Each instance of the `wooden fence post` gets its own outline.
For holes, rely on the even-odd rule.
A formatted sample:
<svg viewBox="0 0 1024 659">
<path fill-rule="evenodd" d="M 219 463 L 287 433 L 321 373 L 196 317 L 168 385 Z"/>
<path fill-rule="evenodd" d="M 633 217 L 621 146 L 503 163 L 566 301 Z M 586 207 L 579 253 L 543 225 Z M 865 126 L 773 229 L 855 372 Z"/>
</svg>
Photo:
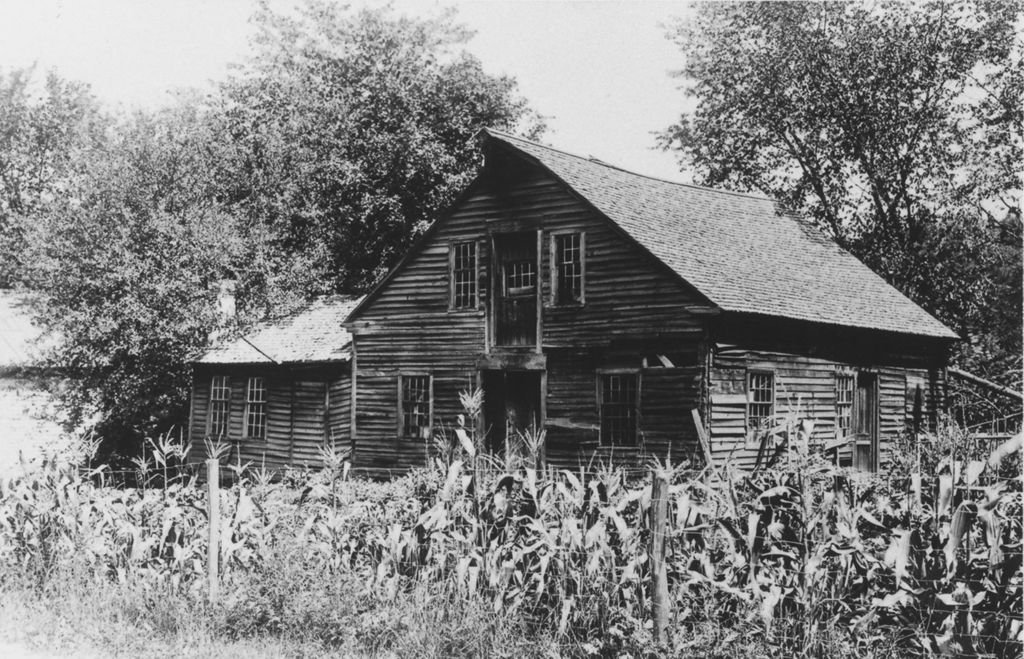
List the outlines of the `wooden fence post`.
<svg viewBox="0 0 1024 659">
<path fill-rule="evenodd" d="M 218 575 L 220 522 L 219 499 L 219 462 L 216 458 L 206 459 L 208 495 L 208 511 L 209 535 L 207 569 L 209 586 L 209 598 L 212 603 L 217 600 L 219 589 Z"/>
<path fill-rule="evenodd" d="M 668 480 L 665 474 L 652 469 L 652 486 L 650 516 L 651 532 L 649 550 L 649 559 L 651 571 L 651 595 L 654 638 L 657 643 L 666 643 L 667 633 L 669 613 L 669 599 L 666 562 L 666 536 L 669 496 Z"/>
</svg>

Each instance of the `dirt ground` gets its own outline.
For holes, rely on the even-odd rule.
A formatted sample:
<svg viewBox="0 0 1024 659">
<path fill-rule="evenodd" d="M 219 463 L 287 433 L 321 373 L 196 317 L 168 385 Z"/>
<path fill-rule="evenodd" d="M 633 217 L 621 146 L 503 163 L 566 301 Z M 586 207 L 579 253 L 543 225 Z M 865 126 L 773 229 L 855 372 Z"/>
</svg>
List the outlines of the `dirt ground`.
<svg viewBox="0 0 1024 659">
<path fill-rule="evenodd" d="M 91 659 L 92 656 L 87 654 L 77 654 L 55 653 L 42 650 L 31 649 L 27 645 L 0 640 L 0 657 L 7 659 Z"/>
</svg>

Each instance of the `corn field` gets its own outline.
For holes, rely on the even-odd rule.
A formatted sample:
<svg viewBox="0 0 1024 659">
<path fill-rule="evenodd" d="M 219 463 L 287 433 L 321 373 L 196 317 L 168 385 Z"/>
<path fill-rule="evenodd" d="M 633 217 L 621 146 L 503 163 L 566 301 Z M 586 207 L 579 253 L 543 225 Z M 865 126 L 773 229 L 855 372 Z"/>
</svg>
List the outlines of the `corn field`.
<svg viewBox="0 0 1024 659">
<path fill-rule="evenodd" d="M 468 418 L 438 441 L 431 465 L 387 484 L 351 479 L 341 458 L 325 448 L 325 469 L 318 473 L 294 472 L 278 483 L 251 466 L 237 465 L 235 484 L 220 491 L 220 602 L 208 603 L 205 570 L 208 528 L 205 495 L 193 477 L 164 478 L 149 487 L 119 490 L 104 486 L 97 473 L 82 475 L 71 462 L 52 461 L 0 484 L 0 564 L 3 588 L 34 588 L 60 576 L 62 565 L 73 560 L 98 582 L 132 583 L 155 593 L 176 593 L 203 607 L 232 607 L 233 626 L 256 634 L 282 632 L 273 597 L 251 601 L 251 584 L 268 578 L 270 559 L 287 543 L 298 548 L 298 569 L 320 580 L 347 580 L 364 600 L 387 603 L 419 587 L 440 600 L 459 598 L 556 640 L 559 654 L 574 656 L 634 656 L 652 653 L 683 656 L 1019 656 L 1022 650 L 1021 479 L 1016 467 L 1007 472 L 1002 455 L 987 461 L 946 460 L 928 477 L 916 473 L 885 479 L 848 475 L 825 462 L 795 436 L 785 469 L 743 473 L 652 462 L 647 480 L 630 479 L 619 469 L 599 466 L 560 472 L 540 470 L 531 449 L 543 443 L 543 436 L 525 436 L 523 452 L 502 460 L 484 454 L 472 420 L 479 407 L 467 396 Z M 669 483 L 665 555 L 670 610 L 668 635 L 656 640 L 652 632 L 651 517 L 653 477 Z M 186 449 L 154 444 L 155 465 Z"/>
</svg>

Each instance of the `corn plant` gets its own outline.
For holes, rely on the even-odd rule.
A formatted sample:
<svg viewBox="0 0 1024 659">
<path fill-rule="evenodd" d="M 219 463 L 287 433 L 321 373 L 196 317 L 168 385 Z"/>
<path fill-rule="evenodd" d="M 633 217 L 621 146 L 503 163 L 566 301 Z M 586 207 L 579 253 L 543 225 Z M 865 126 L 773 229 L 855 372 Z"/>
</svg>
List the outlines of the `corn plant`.
<svg viewBox="0 0 1024 659">
<path fill-rule="evenodd" d="M 667 456 L 647 465 L 669 481 L 669 522 L 666 560 L 678 654 L 738 652 L 750 638 L 774 656 L 823 656 L 841 645 L 850 655 L 903 656 L 1018 656 L 1022 647 L 1021 478 L 1006 476 L 1004 461 L 1016 459 L 1020 441 L 997 450 L 988 461 L 956 455 L 935 461 L 935 474 L 893 479 L 853 476 L 828 463 L 812 445 L 813 423 L 793 414 L 776 421 L 766 467 L 747 472 L 726 468 L 699 475 Z M 349 477 L 343 453 L 324 447 L 321 473 L 291 470 L 276 484 L 266 469 L 241 468 L 234 484 L 221 492 L 220 561 L 224 593 L 266 572 L 284 551 L 309 574 L 365 586 L 353 595 L 374 602 L 399 602 L 410 590 L 473 602 L 557 638 L 568 653 L 607 656 L 651 650 L 651 482 L 631 480 L 621 468 L 603 462 L 555 472 L 541 468 L 542 431 L 523 434 L 521 454 L 489 456 L 479 420 L 481 395 L 465 393 L 466 413 L 433 441 L 430 467 L 384 484 Z M 45 585 L 71 560 L 97 578 L 135 584 L 152 593 L 175 592 L 202 602 L 208 524 L 204 491 L 193 478 L 171 478 L 172 465 L 187 450 L 162 438 L 147 445 L 148 472 L 167 470 L 163 486 L 118 490 L 99 486 L 67 460 L 47 459 L 35 469 L 0 482 L 0 583 L 20 578 L 35 586 Z M 715 644 L 695 649 L 694 630 L 719 629 Z M 209 445 L 210 455 L 224 457 L 224 446 Z"/>
</svg>

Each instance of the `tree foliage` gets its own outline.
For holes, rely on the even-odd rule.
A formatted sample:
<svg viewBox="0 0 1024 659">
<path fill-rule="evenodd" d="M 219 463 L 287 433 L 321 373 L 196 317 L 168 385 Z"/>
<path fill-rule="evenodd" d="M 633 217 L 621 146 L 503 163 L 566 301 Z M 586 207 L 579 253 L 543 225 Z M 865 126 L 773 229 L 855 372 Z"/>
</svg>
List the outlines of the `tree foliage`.
<svg viewBox="0 0 1024 659">
<path fill-rule="evenodd" d="M 304 292 L 355 292 L 365 290 L 379 279 L 476 172 L 478 155 L 472 137 L 484 125 L 537 132 L 540 124 L 516 93 L 513 79 L 485 74 L 479 61 L 460 49 L 470 35 L 447 13 L 432 19 L 409 19 L 385 9 L 353 11 L 329 3 L 309 2 L 295 15 L 277 15 L 264 8 L 256 17 L 258 32 L 255 55 L 223 86 L 216 108 L 219 133 L 226 137 L 222 183 L 228 204 L 243 224 L 266 234 L 265 249 L 243 273 L 243 292 L 296 288 Z"/>
<path fill-rule="evenodd" d="M 685 55 L 685 67 L 678 73 L 697 107 L 661 135 L 663 147 L 675 150 L 703 184 L 763 192 L 812 217 L 821 228 L 909 296 L 972 340 L 963 357 L 990 375 L 1007 379 L 1019 370 L 1021 322 L 1019 181 L 1017 176 L 1022 156 L 1022 47 L 1014 26 L 1022 19 L 1020 2 L 970 0 L 907 3 L 867 2 L 701 3 L 690 20 L 675 23 L 670 33 Z"/>
<path fill-rule="evenodd" d="M 74 171 L 77 155 L 101 138 L 106 122 L 96 100 L 84 85 L 68 81 L 51 72 L 41 81 L 34 80 L 32 69 L 15 69 L 7 72 L 0 71 L 0 287 L 10 286 L 17 281 L 22 260 L 23 238 L 20 218 L 28 218 L 62 193 Z"/>
<path fill-rule="evenodd" d="M 50 365 L 70 380 L 66 398 L 73 423 L 95 414 L 100 433 L 113 441 L 108 448 L 130 450 L 131 440 L 179 419 L 189 386 L 188 360 L 205 344 L 217 321 L 211 282 L 217 279 L 241 250 L 232 219 L 210 200 L 213 190 L 205 177 L 209 156 L 195 113 L 185 108 L 149 116 L 141 114 L 121 120 L 109 140 L 77 163 L 81 171 L 70 185 L 26 226 L 27 280 L 39 296 L 39 320 L 59 340 L 49 356 Z"/>
<path fill-rule="evenodd" d="M 12 277 L 38 292 L 39 320 L 58 340 L 49 364 L 69 378 L 66 397 L 73 422 L 93 417 L 111 449 L 130 455 L 140 436 L 164 430 L 186 419 L 191 360 L 205 347 L 218 323 L 214 282 L 225 276 L 239 279 L 240 323 L 288 311 L 298 301 L 320 293 L 361 291 L 373 284 L 477 171 L 477 152 L 472 137 L 484 124 L 537 132 L 541 125 L 516 93 L 513 79 L 486 74 L 477 60 L 460 50 L 469 35 L 447 14 L 428 20 L 402 18 L 388 9 L 355 11 L 311 0 L 294 14 L 278 15 L 263 7 L 254 18 L 258 31 L 254 53 L 211 96 L 181 95 L 173 108 L 118 117 L 100 114 L 85 88 L 50 78 L 44 103 L 29 103 L 21 73 L 0 87 L 0 101 L 22 113 L 0 118 L 0 178 L 14 172 L 22 183 L 0 189 L 9 201 L 0 203 L 0 227 L 13 226 L 18 241 L 2 241 L 21 258 Z M 88 140 L 79 139 L 91 111 L 102 119 Z"/>
</svg>

